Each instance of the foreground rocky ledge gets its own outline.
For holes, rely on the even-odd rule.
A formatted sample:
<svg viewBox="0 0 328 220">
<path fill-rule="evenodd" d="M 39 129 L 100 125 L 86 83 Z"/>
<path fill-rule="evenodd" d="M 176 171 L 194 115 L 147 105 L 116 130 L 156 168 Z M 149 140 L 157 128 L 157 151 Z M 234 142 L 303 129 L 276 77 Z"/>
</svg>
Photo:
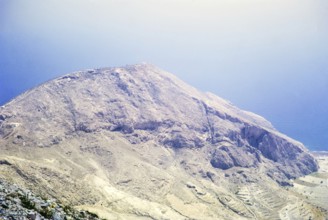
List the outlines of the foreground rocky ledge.
<svg viewBox="0 0 328 220">
<path fill-rule="evenodd" d="M 84 220 L 97 220 L 99 219 L 97 215 L 86 211 L 79 211 L 75 209 L 70 206 L 61 204 L 54 199 L 37 196 L 29 190 L 24 189 L 20 187 L 15 184 L 11 184 L 7 182 L 0 178 L 0 220 L 12 220 L 17 219 L 22 220 L 26 219 L 35 220 L 46 220 L 44 219 L 61 220 L 77 219 Z"/>
</svg>

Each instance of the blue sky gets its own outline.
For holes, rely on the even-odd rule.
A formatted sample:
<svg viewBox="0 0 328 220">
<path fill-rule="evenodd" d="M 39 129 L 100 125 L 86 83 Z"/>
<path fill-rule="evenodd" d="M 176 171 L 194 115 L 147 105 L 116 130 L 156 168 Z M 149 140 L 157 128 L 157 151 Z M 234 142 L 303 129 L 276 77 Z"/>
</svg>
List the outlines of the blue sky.
<svg viewBox="0 0 328 220">
<path fill-rule="evenodd" d="M 30 88 L 60 75 L 82 69 L 140 63 L 144 61 L 154 64 L 174 74 L 202 91 L 210 91 L 233 102 L 236 106 L 258 113 L 271 121 L 276 128 L 290 136 L 301 141 L 311 149 L 328 149 L 328 57 L 328 1 L 323 0 L 137 0 L 8 0 L 0 0 L 0 105 Z"/>
</svg>

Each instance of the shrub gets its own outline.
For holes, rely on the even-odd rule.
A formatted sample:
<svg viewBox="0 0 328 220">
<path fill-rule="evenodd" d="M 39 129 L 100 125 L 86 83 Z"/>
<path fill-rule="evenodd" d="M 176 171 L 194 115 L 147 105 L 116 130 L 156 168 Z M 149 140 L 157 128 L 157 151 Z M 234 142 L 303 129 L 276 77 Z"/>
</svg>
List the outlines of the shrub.
<svg viewBox="0 0 328 220">
<path fill-rule="evenodd" d="M 28 195 L 23 195 L 25 196 L 21 196 L 19 197 L 21 201 L 23 207 L 24 207 L 28 209 L 35 209 L 35 203 L 31 201 L 28 197 Z"/>
</svg>

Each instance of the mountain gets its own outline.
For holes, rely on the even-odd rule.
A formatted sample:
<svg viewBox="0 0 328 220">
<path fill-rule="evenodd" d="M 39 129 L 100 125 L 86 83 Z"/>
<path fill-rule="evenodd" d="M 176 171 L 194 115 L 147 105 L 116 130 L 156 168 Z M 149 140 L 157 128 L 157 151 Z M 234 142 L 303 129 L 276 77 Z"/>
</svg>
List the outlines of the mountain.
<svg viewBox="0 0 328 220">
<path fill-rule="evenodd" d="M 186 84 L 171 74 L 149 64 L 139 64 L 124 67 L 95 69 L 72 73 L 45 83 L 15 98 L 0 109 L 0 171 L 3 178 L 77 207 L 87 209 L 109 219 L 271 219 L 288 217 L 295 208 L 300 210 L 296 217 L 312 217 L 321 218 L 323 210 L 309 203 L 299 205 L 303 200 L 288 191 L 293 183 L 289 180 L 317 171 L 319 167 L 315 159 L 302 144 L 280 133 L 265 119 L 255 114 L 241 110 L 224 100 L 210 93 L 203 93 Z"/>
</svg>

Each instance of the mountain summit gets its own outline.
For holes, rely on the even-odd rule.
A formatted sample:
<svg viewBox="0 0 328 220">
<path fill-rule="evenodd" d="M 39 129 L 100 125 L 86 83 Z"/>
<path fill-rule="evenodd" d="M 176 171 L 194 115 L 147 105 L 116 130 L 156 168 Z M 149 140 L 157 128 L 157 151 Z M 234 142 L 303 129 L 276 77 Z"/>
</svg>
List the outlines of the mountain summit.
<svg viewBox="0 0 328 220">
<path fill-rule="evenodd" d="M 98 212 L 110 219 L 204 219 L 269 218 L 283 216 L 282 209 L 292 210 L 292 206 L 286 204 L 283 186 L 291 186 L 289 180 L 318 170 L 317 162 L 302 144 L 280 133 L 266 120 L 260 116 L 237 108 L 230 103 L 210 93 L 203 93 L 186 84 L 171 74 L 149 64 L 140 64 L 123 67 L 95 69 L 72 73 L 50 81 L 22 94 L 0 108 L 0 170 L 4 178 L 72 204 Z M 251 197 L 252 190 L 256 193 L 275 190 L 276 195 L 270 195 L 281 204 L 273 208 L 256 206 L 257 202 L 265 203 L 267 198 Z M 253 205 L 247 205 L 237 192 L 245 191 Z M 294 203 L 297 198 L 291 195 L 287 198 Z"/>
</svg>

